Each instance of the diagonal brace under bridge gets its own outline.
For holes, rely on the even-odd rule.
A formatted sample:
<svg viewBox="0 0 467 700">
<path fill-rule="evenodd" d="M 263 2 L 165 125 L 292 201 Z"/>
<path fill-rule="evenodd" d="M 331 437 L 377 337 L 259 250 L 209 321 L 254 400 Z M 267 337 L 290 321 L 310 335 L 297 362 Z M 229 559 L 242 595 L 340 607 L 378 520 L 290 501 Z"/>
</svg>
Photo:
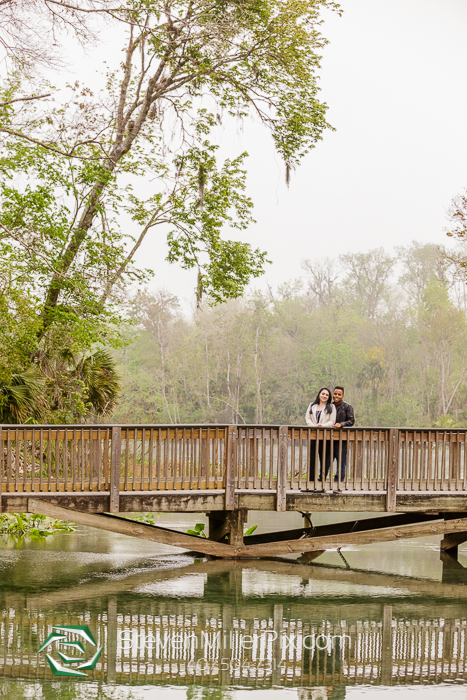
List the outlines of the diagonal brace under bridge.
<svg viewBox="0 0 467 700">
<path fill-rule="evenodd" d="M 359 545 L 419 537 L 467 531 L 467 517 L 445 519 L 441 515 L 438 520 L 388 526 L 387 518 L 373 519 L 374 527 L 369 530 L 348 532 L 348 523 L 342 523 L 344 532 L 319 536 L 281 540 L 278 532 L 278 541 L 254 544 L 234 545 L 214 541 L 143 523 L 139 523 L 110 514 L 91 514 L 64 508 L 31 498 L 28 502 L 28 510 L 32 513 L 37 513 L 120 534 L 131 536 L 224 558 L 251 557 L 268 557 L 289 554 L 331 549 L 348 545 Z M 382 520 L 379 525 L 375 520 Z"/>
</svg>

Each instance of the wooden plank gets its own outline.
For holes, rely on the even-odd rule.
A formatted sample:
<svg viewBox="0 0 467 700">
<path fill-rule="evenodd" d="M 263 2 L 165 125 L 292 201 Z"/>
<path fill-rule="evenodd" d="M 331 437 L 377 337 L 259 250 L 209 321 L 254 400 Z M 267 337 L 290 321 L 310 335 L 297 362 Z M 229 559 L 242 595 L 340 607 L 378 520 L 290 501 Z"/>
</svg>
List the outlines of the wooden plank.
<svg viewBox="0 0 467 700">
<path fill-rule="evenodd" d="M 301 487 L 303 476 L 303 443 L 302 428 L 299 431 L 299 453 L 298 468 L 297 489 L 299 490 Z"/>
<path fill-rule="evenodd" d="M 305 535 L 309 538 L 358 532 L 364 532 L 371 530 L 405 525 L 439 520 L 440 516 L 436 514 L 431 514 L 415 513 L 405 514 L 404 513 L 387 516 L 380 516 L 376 518 L 367 518 L 360 520 L 347 521 L 318 526 L 312 528 L 306 527 L 280 532 L 270 532 L 257 535 L 254 534 L 244 538 L 245 545 L 261 544 L 271 542 L 297 539 Z M 462 513 L 458 515 L 462 518 Z"/>
<path fill-rule="evenodd" d="M 35 462 L 35 443 L 36 437 L 35 433 L 36 431 L 32 428 L 31 445 L 31 490 L 35 492 L 35 471 L 36 467 Z M 26 442 L 25 444 L 25 458 L 26 456 Z"/>
<path fill-rule="evenodd" d="M 140 491 L 120 492 L 120 512 L 134 512 L 138 511 L 151 512 L 200 512 L 225 509 L 225 494 L 224 489 L 213 490 L 208 491 L 159 491 L 151 493 Z M 287 511 L 334 512 L 365 512 L 382 513 L 386 512 L 386 492 L 375 493 L 296 493 L 288 492 L 287 497 Z M 467 493 L 443 494 L 420 492 L 414 493 L 400 493 L 398 497 L 397 513 L 428 513 L 433 512 L 458 513 L 467 511 Z M 235 491 L 235 507 L 261 511 L 276 511 L 276 491 L 256 491 L 244 492 Z M 23 512 L 27 510 L 28 492 L 8 493 L 3 492 L 3 512 Z M 78 509 L 92 511 L 98 492 L 96 490 L 66 495 L 70 504 L 90 501 L 90 505 Z M 52 483 L 54 490 L 36 496 L 53 502 L 66 496 L 62 489 L 56 491 Z M 109 493 L 102 492 L 106 505 L 104 510 L 110 511 Z"/>
<path fill-rule="evenodd" d="M 69 490 L 68 489 L 68 432 L 65 428 L 65 433 L 63 443 L 63 470 L 65 482 L 65 491 Z"/>
<path fill-rule="evenodd" d="M 10 489 L 10 481 L 11 483 L 13 478 L 12 471 L 11 448 L 11 438 L 10 431 L 7 431 L 7 487 L 7 491 L 11 490 Z"/>
<path fill-rule="evenodd" d="M 269 489 L 273 490 L 274 482 L 274 432 L 273 428 L 269 428 L 268 433 L 269 431 Z"/>
<path fill-rule="evenodd" d="M 118 516 L 106 514 L 99 515 L 80 512 L 49 504 L 42 499 L 29 499 L 28 500 L 28 513 L 40 513 L 47 516 L 73 522 L 78 524 L 151 541 L 190 550 L 195 550 L 207 554 L 231 557 L 234 548 L 230 545 L 212 541 L 144 523 L 137 523 Z"/>
<path fill-rule="evenodd" d="M 278 460 L 277 482 L 276 511 L 279 512 L 286 512 L 287 469 L 288 461 L 288 426 L 280 426 L 279 431 Z"/>
<path fill-rule="evenodd" d="M 157 447 L 156 457 L 157 477 L 156 475 L 157 483 L 157 490 L 160 490 L 161 486 L 161 468 L 162 456 L 162 434 L 161 436 L 162 431 L 158 428 Z"/>
<path fill-rule="evenodd" d="M 132 483 L 133 491 L 137 490 L 136 489 L 137 467 L 137 432 L 138 431 L 134 430 L 133 435 L 133 470 Z"/>
<path fill-rule="evenodd" d="M 235 507 L 235 482 L 237 462 L 237 449 L 238 431 L 237 427 L 232 425 L 225 429 L 226 440 L 227 444 L 227 455 L 224 480 L 225 498 L 225 510 L 232 511 Z"/>
<path fill-rule="evenodd" d="M 443 534 L 447 532 L 467 531 L 467 518 L 460 518 L 447 521 L 443 520 L 421 524 L 399 526 L 361 532 L 285 541 L 239 547 L 234 547 L 234 555 L 260 557 L 320 550 L 340 547 L 351 545 L 355 546 L 369 544 Z"/>
<path fill-rule="evenodd" d="M 144 470 L 145 464 L 145 457 L 146 443 L 145 438 L 146 434 L 146 430 L 143 430 L 141 436 L 141 484 L 144 484 L 145 478 Z M 144 488 L 143 485 L 142 488 Z"/>
<path fill-rule="evenodd" d="M 19 450 L 18 446 L 19 438 L 18 430 L 16 430 L 14 439 L 15 441 L 15 458 L 14 462 L 15 466 L 15 491 L 19 491 L 19 460 L 18 458 L 19 454 Z M 10 450 L 11 448 L 11 441 L 10 443 Z"/>
<path fill-rule="evenodd" d="M 149 442 L 148 467 L 149 473 L 149 490 L 152 491 L 153 489 L 153 464 L 154 442 L 154 429 L 152 428 L 150 429 Z"/>
<path fill-rule="evenodd" d="M 387 482 L 387 495 L 386 508 L 387 512 L 396 512 L 396 498 L 399 462 L 399 447 L 400 431 L 392 428 L 389 432 L 389 455 Z"/>
<path fill-rule="evenodd" d="M 291 445 L 291 449 L 290 472 L 290 480 L 289 477 L 289 470 L 287 470 L 286 479 L 287 477 L 287 488 L 294 489 L 294 484 L 296 468 L 296 459 L 295 436 L 295 432 L 293 429 L 290 431 Z"/>
<path fill-rule="evenodd" d="M 2 426 L 0 426 L 0 513 L 2 513 L 2 495 L 4 475 L 5 470 L 4 461 L 4 452 L 3 439 Z M 8 482 L 8 476 L 7 478 L 7 484 Z"/>
<path fill-rule="evenodd" d="M 121 460 L 121 427 L 112 427 L 111 432 L 111 457 L 110 480 L 110 513 L 119 513 L 119 496 L 120 482 Z"/>
<path fill-rule="evenodd" d="M 72 490 L 75 491 L 77 490 L 76 486 L 77 480 L 77 464 L 79 464 L 76 455 L 77 442 L 76 439 L 76 432 L 74 429 L 72 432 L 71 446 L 71 450 L 70 454 L 71 458 L 70 460 L 72 475 Z"/>
<path fill-rule="evenodd" d="M 228 517 L 233 511 L 221 511 L 208 514 L 209 528 L 209 539 L 215 541 L 224 540 L 226 535 L 228 535 L 230 530 L 230 520 Z"/>
<path fill-rule="evenodd" d="M 85 461 L 86 449 L 86 445 L 83 434 L 83 431 L 80 431 L 79 436 L 79 443 L 78 447 L 80 470 L 80 485 L 81 491 L 84 491 L 85 477 L 85 467 L 86 463 Z"/>
<path fill-rule="evenodd" d="M 200 428 L 198 431 L 198 437 L 197 441 L 198 449 L 198 489 L 201 489 L 202 479 L 203 475 L 202 471 L 203 467 L 203 448 L 202 431 Z"/>
<path fill-rule="evenodd" d="M 457 533 L 449 533 L 445 535 L 440 544 L 441 551 L 447 551 L 467 541 L 467 532 L 461 532 Z"/>
<path fill-rule="evenodd" d="M 239 546 L 243 546 L 243 535 L 244 527 L 247 517 L 247 510 L 243 509 L 236 509 L 229 513 L 229 539 L 230 545 Z"/>
</svg>

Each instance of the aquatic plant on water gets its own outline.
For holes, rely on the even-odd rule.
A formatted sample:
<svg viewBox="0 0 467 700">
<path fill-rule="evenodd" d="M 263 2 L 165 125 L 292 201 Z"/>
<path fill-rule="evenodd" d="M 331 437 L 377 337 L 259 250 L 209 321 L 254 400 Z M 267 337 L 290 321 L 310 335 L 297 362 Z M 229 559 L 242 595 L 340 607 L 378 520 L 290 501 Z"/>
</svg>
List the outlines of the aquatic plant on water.
<svg viewBox="0 0 467 700">
<path fill-rule="evenodd" d="M 187 530 L 187 534 L 192 535 L 199 537 L 206 538 L 206 535 L 204 531 L 205 527 L 205 523 L 197 523 L 195 526 L 194 531 L 193 529 L 189 529 Z"/>
<path fill-rule="evenodd" d="M 75 532 L 76 528 L 74 523 L 69 523 L 59 519 L 50 518 L 40 514 L 12 513 L 14 514 L 0 514 L 0 534 L 4 534 L 12 536 L 22 537 L 26 535 L 41 538 L 53 535 L 58 532 Z"/>
</svg>

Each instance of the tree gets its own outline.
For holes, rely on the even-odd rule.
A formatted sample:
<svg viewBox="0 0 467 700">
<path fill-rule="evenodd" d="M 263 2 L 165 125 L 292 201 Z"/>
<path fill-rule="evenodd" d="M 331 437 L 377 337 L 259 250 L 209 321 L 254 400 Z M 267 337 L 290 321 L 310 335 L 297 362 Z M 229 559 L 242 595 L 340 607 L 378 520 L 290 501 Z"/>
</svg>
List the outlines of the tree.
<svg viewBox="0 0 467 700">
<path fill-rule="evenodd" d="M 399 257 L 403 265 L 402 273 L 399 277 L 399 284 L 408 295 L 412 302 L 417 306 L 423 303 L 423 298 L 426 287 L 433 280 L 437 280 L 442 283 L 447 284 L 447 276 L 446 263 L 443 251 L 440 247 L 434 244 L 421 244 L 413 241 L 411 245 L 405 247 L 401 246 L 396 249 Z"/>
<path fill-rule="evenodd" d="M 378 248 L 365 253 L 347 253 L 338 257 L 346 273 L 343 287 L 355 298 L 355 303 L 363 308 L 370 318 L 374 318 L 387 292 L 387 287 L 395 262 L 394 258 L 386 253 L 383 248 Z"/>
<path fill-rule="evenodd" d="M 12 294 L 20 293 L 34 302 L 33 347 L 29 349 L 31 362 L 60 346 L 85 354 L 98 344 L 117 344 L 124 290 L 129 283 L 146 281 L 151 272 L 135 266 L 134 257 L 146 238 L 160 229 L 167 235 L 168 260 L 198 272 L 197 293 L 217 302 L 240 296 L 249 280 L 262 273 L 267 256 L 247 243 L 223 237 L 227 227 L 244 231 L 252 220 L 250 199 L 245 195 L 245 153 L 219 162 L 212 131 L 219 120 L 255 115 L 269 131 L 289 173 L 322 136 L 326 127 L 326 105 L 318 100 L 317 74 L 320 51 L 326 42 L 319 32 L 321 6 L 336 7 L 325 0 L 248 0 L 196 1 L 138 0 L 111 11 L 109 21 L 126 27 L 125 57 L 120 70 L 113 66 L 107 75 L 104 93 L 99 99 L 81 81 L 69 87 L 70 99 L 54 107 L 47 96 L 54 89 L 37 81 L 33 93 L 20 63 L 11 71 L 1 90 L 0 133 L 3 137 L 0 198 L 0 253 L 12 274 Z"/>
<path fill-rule="evenodd" d="M 370 347 L 365 358 L 365 362 L 359 374 L 358 379 L 360 386 L 367 386 L 371 389 L 372 409 L 372 425 L 377 425 L 378 419 L 378 408 L 379 390 L 380 386 L 384 380 L 386 371 L 385 366 L 385 355 L 384 348 L 378 347 Z"/>
<path fill-rule="evenodd" d="M 0 5 L 0 44 L 7 59 L 27 63 L 30 68 L 40 66 L 56 67 L 62 64 L 60 47 L 57 42 L 57 35 L 71 34 L 83 43 L 88 43 L 96 38 L 89 20 L 90 16 L 114 14 L 104 0 L 82 0 L 78 3 L 70 3 L 60 0 L 1 0 Z"/>
<path fill-rule="evenodd" d="M 436 416 L 448 414 L 467 374 L 467 362 L 465 356 L 465 349 L 467 341 L 467 322 L 463 311 L 456 308 L 449 298 L 447 286 L 436 280 L 432 280 L 427 286 L 424 293 L 423 303 L 419 310 L 420 320 L 420 336 L 422 345 L 420 356 L 424 363 L 424 391 L 428 392 L 433 385 L 437 388 L 432 394 L 431 400 L 434 405 L 432 409 Z"/>
<path fill-rule="evenodd" d="M 448 217 L 452 224 L 446 232 L 448 237 L 452 238 L 456 244 L 455 250 L 443 248 L 442 252 L 442 259 L 444 264 L 451 267 L 455 273 L 455 280 L 459 285 L 460 289 L 457 289 L 459 300 L 463 305 L 465 311 L 467 311 L 467 295 L 466 291 L 467 277 L 467 189 L 453 198 L 448 214 Z"/>
<path fill-rule="evenodd" d="M 314 303 L 325 306 L 335 301 L 336 286 L 340 273 L 335 260 L 327 258 L 320 261 L 304 260 L 301 267 L 307 272 L 307 278 L 309 294 Z"/>
<path fill-rule="evenodd" d="M 0 422 L 4 424 L 21 424 L 33 420 L 42 418 L 46 406 L 44 400 L 44 395 L 45 381 L 39 373 L 31 369 L 22 373 L 12 374 L 9 381 L 0 382 Z"/>
</svg>

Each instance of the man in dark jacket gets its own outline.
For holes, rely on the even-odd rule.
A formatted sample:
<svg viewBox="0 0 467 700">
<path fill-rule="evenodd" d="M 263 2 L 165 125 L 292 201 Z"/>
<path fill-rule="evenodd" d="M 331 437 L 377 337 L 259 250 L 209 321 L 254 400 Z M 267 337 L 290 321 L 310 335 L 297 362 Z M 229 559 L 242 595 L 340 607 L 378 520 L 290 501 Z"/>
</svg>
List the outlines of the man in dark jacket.
<svg viewBox="0 0 467 700">
<path fill-rule="evenodd" d="M 352 427 L 355 422 L 353 407 L 344 401 L 344 387 L 340 386 L 335 386 L 333 393 L 333 402 L 336 408 L 336 422 L 334 427 L 337 429 Z M 341 442 L 342 449 L 341 472 L 341 482 L 345 480 L 347 453 L 347 440 Z M 337 471 L 339 467 L 339 442 L 336 440 L 333 447 L 333 460 L 337 458 Z M 334 481 L 338 482 L 338 470 L 337 472 Z"/>
</svg>

